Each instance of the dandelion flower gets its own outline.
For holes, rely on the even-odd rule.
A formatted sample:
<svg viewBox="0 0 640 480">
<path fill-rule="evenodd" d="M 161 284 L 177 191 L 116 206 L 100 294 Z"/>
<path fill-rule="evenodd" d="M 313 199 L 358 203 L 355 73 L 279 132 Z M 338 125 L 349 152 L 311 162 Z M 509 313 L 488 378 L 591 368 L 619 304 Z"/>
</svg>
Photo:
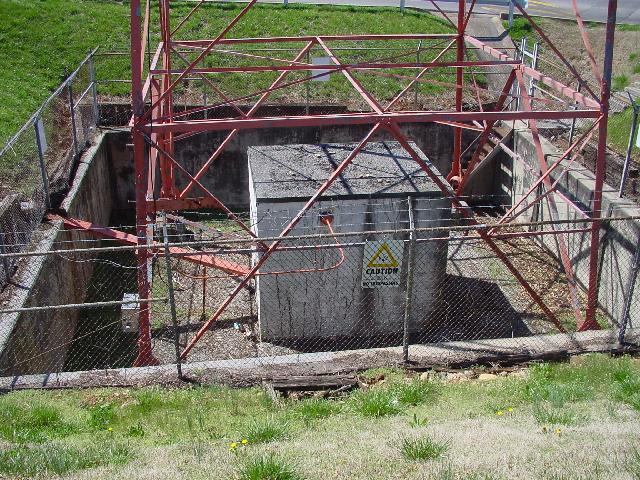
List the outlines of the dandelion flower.
<svg viewBox="0 0 640 480">
<path fill-rule="evenodd" d="M 504 414 L 504 412 L 500 410 L 495 413 L 499 416 L 503 416 Z"/>
<path fill-rule="evenodd" d="M 111 431 L 112 433 L 113 429 L 112 427 L 108 427 L 108 429 L 107 429 L 110 433 Z"/>
<path fill-rule="evenodd" d="M 233 442 L 231 443 L 230 444 L 230 450 L 232 450 L 232 451 L 236 449 L 238 445 L 238 443 L 237 442 Z"/>
<path fill-rule="evenodd" d="M 248 444 L 248 440 L 246 439 L 244 439 L 240 442 L 244 445 Z"/>
<path fill-rule="evenodd" d="M 560 435 L 561 433 L 561 429 L 559 428 L 558 427 L 555 431 L 556 435 Z"/>
<path fill-rule="evenodd" d="M 508 412 L 513 412 L 514 409 L 511 407 L 509 407 L 508 410 Z"/>
</svg>

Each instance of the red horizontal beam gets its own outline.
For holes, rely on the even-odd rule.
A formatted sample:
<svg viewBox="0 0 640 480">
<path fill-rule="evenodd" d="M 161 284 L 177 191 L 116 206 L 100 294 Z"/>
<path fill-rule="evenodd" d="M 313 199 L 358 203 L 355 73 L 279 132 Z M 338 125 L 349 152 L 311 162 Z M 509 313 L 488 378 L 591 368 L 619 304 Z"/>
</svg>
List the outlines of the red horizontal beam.
<svg viewBox="0 0 640 480">
<path fill-rule="evenodd" d="M 338 35 L 320 36 L 323 41 L 350 41 L 373 40 L 403 40 L 436 39 L 454 39 L 458 34 L 368 34 L 364 35 Z M 224 38 L 219 40 L 216 44 L 241 44 L 303 42 L 315 41 L 319 36 L 296 36 L 296 37 L 283 36 L 281 37 L 266 37 L 244 38 Z M 197 47 L 210 45 L 213 40 L 203 39 L 197 40 L 178 40 L 170 42 L 172 45 L 189 46 Z"/>
<path fill-rule="evenodd" d="M 90 222 L 68 217 L 63 217 L 55 215 L 48 215 L 47 220 L 62 220 L 65 227 L 80 230 L 100 238 L 111 239 L 123 244 L 137 246 L 138 244 L 138 236 L 120 231 L 96 225 Z M 249 271 L 246 267 L 233 263 L 210 254 L 205 254 L 178 247 L 169 247 L 170 252 L 189 262 L 224 271 L 233 275 L 242 276 L 246 275 Z M 157 246 L 159 251 L 163 248 L 161 244 L 154 242 L 153 247 Z"/>
<path fill-rule="evenodd" d="M 600 104 L 596 101 L 557 81 L 541 73 L 534 69 L 523 64 L 518 67 L 527 75 L 536 80 L 548 86 L 574 102 L 590 108 L 595 108 L 600 109 Z M 474 46 L 500 60 L 514 60 L 510 56 L 494 48 L 471 36 L 465 36 L 466 41 Z"/>
<path fill-rule="evenodd" d="M 152 200 L 147 200 L 147 209 L 153 212 L 172 211 L 198 209 L 218 209 L 221 205 L 219 201 L 210 197 L 199 197 L 197 198 L 187 198 L 183 199 L 169 198 L 160 198 Z"/>
<path fill-rule="evenodd" d="M 503 120 L 507 121 L 533 119 L 548 119 L 553 120 L 579 118 L 598 118 L 600 114 L 599 110 L 569 110 L 567 111 L 535 111 L 531 112 L 517 111 L 452 112 L 448 111 L 414 112 L 399 112 L 377 113 L 373 112 L 307 116 L 267 117 L 244 119 L 218 119 L 196 120 L 148 124 L 141 128 L 147 132 L 191 132 L 220 131 L 238 129 L 258 129 L 282 127 L 307 127 L 333 125 L 365 124 L 384 123 L 421 123 L 447 121 L 461 122 L 470 121 L 494 121 Z"/>
<path fill-rule="evenodd" d="M 505 61 L 497 60 L 495 61 L 467 61 L 435 62 L 419 63 L 415 62 L 395 63 L 370 63 L 342 64 L 338 66 L 317 65 L 313 64 L 273 65 L 250 65 L 244 66 L 220 67 L 192 68 L 188 73 L 201 74 L 224 73 L 270 72 L 283 71 L 294 71 L 327 70 L 332 67 L 332 71 L 346 69 L 355 70 L 398 68 L 404 69 L 407 68 L 427 68 L 431 69 L 440 68 L 444 68 L 491 67 L 509 65 L 511 66 L 520 65 L 520 62 L 515 60 Z M 166 74 L 179 75 L 183 73 L 183 69 L 155 69 L 150 72 L 155 75 Z"/>
</svg>

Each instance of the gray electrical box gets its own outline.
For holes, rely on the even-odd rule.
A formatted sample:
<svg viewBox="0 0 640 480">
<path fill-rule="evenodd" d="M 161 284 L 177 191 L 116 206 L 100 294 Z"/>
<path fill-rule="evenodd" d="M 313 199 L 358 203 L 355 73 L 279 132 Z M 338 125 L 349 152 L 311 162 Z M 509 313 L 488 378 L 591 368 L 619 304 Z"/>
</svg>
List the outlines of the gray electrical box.
<svg viewBox="0 0 640 480">
<path fill-rule="evenodd" d="M 138 334 L 139 326 L 138 320 L 140 308 L 139 303 L 139 295 L 136 293 L 124 293 L 122 301 L 127 303 L 121 304 L 121 321 L 122 331 L 125 333 L 133 333 Z"/>
<path fill-rule="evenodd" d="M 355 338 L 400 338 L 403 330 L 408 256 L 406 250 L 409 233 L 371 234 L 372 231 L 409 229 L 407 197 L 412 196 L 416 227 L 434 227 L 448 224 L 451 217 L 451 203 L 436 185 L 397 142 L 374 142 L 367 145 L 291 232 L 291 236 L 326 234 L 322 238 L 286 241 L 281 244 L 289 250 L 275 252 L 266 262 L 257 278 L 257 302 L 260 338 L 264 341 L 307 342 L 312 339 L 331 340 L 347 345 Z M 356 144 L 323 144 L 252 147 L 248 148 L 250 208 L 253 231 L 260 237 L 277 236 L 322 184 L 354 148 Z M 446 275 L 447 240 L 418 242 L 415 247 L 413 303 L 410 331 L 419 331 L 429 326 L 437 298 L 436 291 Z M 323 222 L 328 214 L 332 219 L 332 226 L 337 233 L 355 233 L 347 237 L 339 237 L 338 242 L 357 243 L 357 247 L 344 248 L 344 260 L 338 267 L 340 252 L 335 248 L 313 248 L 313 244 L 335 244 Z M 443 232 L 418 232 L 417 239 L 442 236 Z M 430 162 L 414 144 L 424 162 Z M 255 253 L 253 261 L 257 261 L 261 253 Z"/>
</svg>

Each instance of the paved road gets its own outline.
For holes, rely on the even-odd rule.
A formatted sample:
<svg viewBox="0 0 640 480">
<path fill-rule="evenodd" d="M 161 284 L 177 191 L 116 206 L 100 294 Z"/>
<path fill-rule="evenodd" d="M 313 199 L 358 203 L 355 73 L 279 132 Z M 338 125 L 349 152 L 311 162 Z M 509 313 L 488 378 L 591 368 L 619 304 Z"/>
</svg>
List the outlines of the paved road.
<svg viewBox="0 0 640 480">
<path fill-rule="evenodd" d="M 529 0 L 528 12 L 533 15 L 539 16 L 575 19 L 571 0 Z M 607 14 L 607 0 L 578 0 L 578 6 L 584 19 L 588 21 L 605 21 Z M 395 6 L 399 5 L 400 0 L 289 0 L 290 3 L 332 4 L 344 5 L 377 6 Z M 640 0 L 618 0 L 618 23 L 627 23 L 640 24 Z M 479 13 L 494 14 L 508 11 L 508 7 L 502 6 L 507 2 L 503 0 L 477 0 L 475 11 Z M 431 2 L 424 0 L 406 0 L 407 6 L 429 10 L 435 10 Z M 438 5 L 445 11 L 457 11 L 458 0 L 438 0 Z M 282 3 L 284 0 L 260 0 L 261 2 Z"/>
</svg>

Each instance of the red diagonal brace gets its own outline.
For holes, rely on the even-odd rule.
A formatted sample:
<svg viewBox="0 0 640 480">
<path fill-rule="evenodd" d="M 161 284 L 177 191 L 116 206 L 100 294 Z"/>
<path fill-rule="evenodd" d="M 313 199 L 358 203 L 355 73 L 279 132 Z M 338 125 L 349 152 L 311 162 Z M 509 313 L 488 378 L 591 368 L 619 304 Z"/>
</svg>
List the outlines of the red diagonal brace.
<svg viewBox="0 0 640 480">
<path fill-rule="evenodd" d="M 47 219 L 52 221 L 57 220 L 63 220 L 65 227 L 80 230 L 100 238 L 112 239 L 125 245 L 138 245 L 138 236 L 110 228 L 100 226 L 86 221 L 69 217 L 63 217 L 55 215 L 48 215 Z M 248 268 L 222 259 L 213 255 L 200 253 L 196 251 L 192 251 L 181 247 L 170 247 L 170 252 L 191 263 L 202 265 L 220 270 L 236 276 L 246 275 Z M 162 245 L 155 242 L 151 245 L 161 251 Z"/>
<path fill-rule="evenodd" d="M 407 152 L 421 168 L 441 190 L 447 197 L 451 198 L 454 206 L 463 216 L 477 226 L 478 224 L 471 209 L 460 201 L 451 187 L 442 180 L 418 154 L 411 146 L 405 136 L 396 124 L 391 123 L 386 126 Z M 481 228 L 476 228 L 477 232 L 518 281 L 531 298 L 542 310 L 561 333 L 567 332 L 555 315 L 546 305 L 542 299 L 526 280 L 514 265 L 510 261 L 506 255 L 489 236 L 485 230 Z"/>
<path fill-rule="evenodd" d="M 558 246 L 563 267 L 566 275 L 569 293 L 569 299 L 575 314 L 576 322 L 579 326 L 583 324 L 583 318 L 580 301 L 577 292 L 577 288 L 576 281 L 570 259 L 566 242 L 563 235 L 557 235 Z M 549 169 L 542 146 L 536 120 L 532 119 L 530 122 L 530 127 L 536 152 L 540 173 L 543 177 L 543 184 L 548 191 L 553 190 L 549 176 L 545 175 Z M 518 69 L 516 75 L 520 86 L 523 103 L 523 107 L 525 111 L 532 111 L 532 103 L 522 76 L 522 72 Z M 553 194 L 550 194 L 547 198 L 548 205 L 552 220 L 558 221 L 559 217 Z M 553 223 L 550 228 L 555 229 Z"/>
</svg>

